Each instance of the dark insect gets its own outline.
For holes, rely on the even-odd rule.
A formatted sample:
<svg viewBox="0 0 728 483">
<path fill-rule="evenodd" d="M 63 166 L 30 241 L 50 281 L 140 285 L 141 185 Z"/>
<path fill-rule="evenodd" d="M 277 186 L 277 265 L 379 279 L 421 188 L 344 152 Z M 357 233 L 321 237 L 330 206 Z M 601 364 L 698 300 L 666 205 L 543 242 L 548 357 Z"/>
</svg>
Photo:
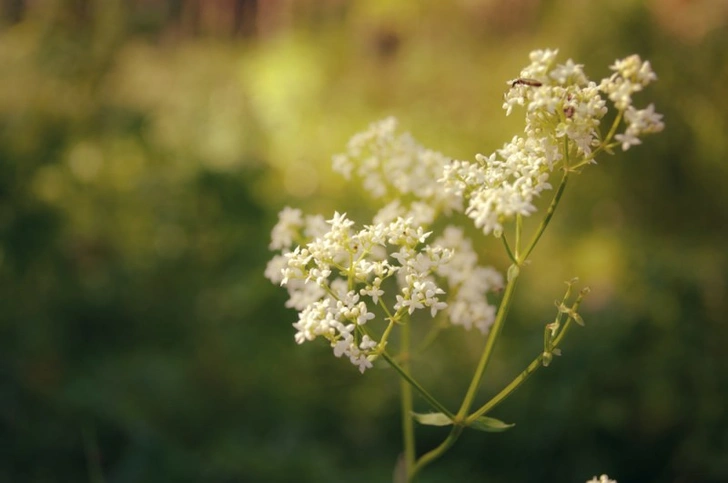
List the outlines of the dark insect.
<svg viewBox="0 0 728 483">
<path fill-rule="evenodd" d="M 522 85 L 530 86 L 535 87 L 539 87 L 543 85 L 540 81 L 534 79 L 528 78 L 519 78 L 513 81 L 512 82 L 512 88 L 519 84 Z"/>
</svg>

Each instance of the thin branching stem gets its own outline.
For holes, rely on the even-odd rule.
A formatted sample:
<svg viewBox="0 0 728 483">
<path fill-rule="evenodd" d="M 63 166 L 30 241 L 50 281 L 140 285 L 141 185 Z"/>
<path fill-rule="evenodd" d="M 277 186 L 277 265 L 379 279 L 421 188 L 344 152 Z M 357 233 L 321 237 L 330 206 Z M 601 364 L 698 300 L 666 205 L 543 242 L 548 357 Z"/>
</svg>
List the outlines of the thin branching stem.
<svg viewBox="0 0 728 483">
<path fill-rule="evenodd" d="M 548 208 L 546 215 L 540 224 L 531 241 L 521 257 L 519 258 L 519 262 L 522 263 L 527 260 L 533 250 L 538 242 L 541 236 L 547 227 L 557 207 L 565 189 L 569 176 L 569 172 L 566 168 L 563 173 L 563 176 L 559 186 Z"/>
<path fill-rule="evenodd" d="M 404 460 L 407 477 L 412 473 L 415 461 L 415 447 L 414 424 L 412 413 L 413 411 L 413 400 L 412 387 L 409 382 L 402 378 L 400 378 L 402 422 L 402 426 L 404 449 Z M 411 332 L 409 323 L 405 323 L 402 327 L 400 343 L 400 352 L 401 366 L 404 371 L 410 373 L 410 358 Z"/>
<path fill-rule="evenodd" d="M 430 394 L 406 371 L 384 350 L 381 355 L 399 374 L 403 378 L 435 409 L 452 419 L 455 417 L 453 413 L 446 408 Z"/>
</svg>

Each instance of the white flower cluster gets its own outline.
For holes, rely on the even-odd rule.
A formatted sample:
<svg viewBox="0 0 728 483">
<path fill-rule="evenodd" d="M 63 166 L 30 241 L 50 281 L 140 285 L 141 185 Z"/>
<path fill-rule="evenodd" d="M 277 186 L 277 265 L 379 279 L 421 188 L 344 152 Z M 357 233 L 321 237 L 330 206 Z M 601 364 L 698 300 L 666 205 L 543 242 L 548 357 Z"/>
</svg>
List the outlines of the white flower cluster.
<svg viewBox="0 0 728 483">
<path fill-rule="evenodd" d="M 650 104 L 646 109 L 638 110 L 631 106 L 629 106 L 624 114 L 624 118 L 627 124 L 627 127 L 624 133 L 616 134 L 615 139 L 620 142 L 623 150 L 626 151 L 631 146 L 641 144 L 640 136 L 659 132 L 664 129 L 664 124 L 662 121 L 662 115 L 654 111 L 654 105 Z"/>
<path fill-rule="evenodd" d="M 654 105 L 650 104 L 646 109 L 638 110 L 632 106 L 632 94 L 639 91 L 657 79 L 648 61 L 642 61 L 638 55 L 632 55 L 622 60 L 618 60 L 610 67 L 614 72 L 610 77 L 601 81 L 600 89 L 608 95 L 610 99 L 620 111 L 624 111 L 624 117 L 627 127 L 624 133 L 615 135 L 615 139 L 621 143 L 621 147 L 625 151 L 631 146 L 641 144 L 640 136 L 662 131 L 664 127 L 662 120 L 662 115 L 654 111 Z"/>
<path fill-rule="evenodd" d="M 333 157 L 333 167 L 347 178 L 357 177 L 368 192 L 387 203 L 374 217 L 372 224 L 357 230 L 345 214 L 336 213 L 330 221 L 320 216 L 303 216 L 300 210 L 287 208 L 280 212 L 278 224 L 273 228 L 270 249 L 280 251 L 268 264 L 265 277 L 288 288 L 289 298 L 285 306 L 299 310 L 295 339 L 299 344 L 320 337 L 327 339 L 337 357 L 346 356 L 364 372 L 385 348 L 389 329 L 416 311 L 426 309 L 432 317 L 444 311 L 452 324 L 487 332 L 495 317 L 495 308 L 488 303 L 486 293 L 502 289 L 503 277 L 493 269 L 479 266 L 471 243 L 458 228 L 449 227 L 431 244 L 426 243 L 432 232 L 424 232 L 439 215 L 463 210 L 485 234 L 502 235 L 505 222 L 517 215 L 528 216 L 536 211 L 535 198 L 550 187 L 549 178 L 554 169 L 573 170 L 592 162 L 596 152 L 621 144 L 624 150 L 640 142 L 640 136 L 661 130 L 664 125 L 652 105 L 642 111 L 632 107 L 632 95 L 656 79 L 648 63 L 633 55 L 612 65 L 613 75 L 597 84 L 588 80 L 581 66 L 568 59 L 565 64 L 556 64 L 557 50 L 532 51 L 529 64 L 510 84 L 502 105 L 509 115 L 516 105 L 526 108 L 524 136 L 517 136 L 489 156 L 475 155 L 475 162 L 451 160 L 418 144 L 409 134 L 397 133 L 397 122 L 393 117 L 375 123 L 349 141 L 346 153 Z M 615 123 L 625 120 L 626 132 L 615 135 L 616 126 L 603 138 L 599 127 L 608 109 L 601 93 L 605 93 L 618 109 Z M 379 336 L 370 326 L 377 306 L 391 325 Z"/>
<path fill-rule="evenodd" d="M 462 326 L 469 331 L 474 326 L 485 335 L 494 321 L 496 312 L 495 307 L 489 304 L 486 297 L 487 293 L 499 291 L 503 288 L 503 275 L 491 267 L 483 267 L 478 265 L 478 260 L 470 239 L 465 237 L 462 229 L 454 226 L 448 226 L 441 237 L 435 240 L 435 244 L 452 250 L 453 255 L 449 263 L 440 266 L 436 273 L 447 280 L 450 295 L 447 313 L 450 323 Z"/>
<path fill-rule="evenodd" d="M 656 74 L 653 72 L 649 61 L 642 62 L 641 58 L 637 55 L 632 55 L 624 59 L 618 60 L 609 68 L 615 72 L 608 78 L 603 79 L 600 85 L 600 89 L 607 94 L 617 109 L 624 110 L 632 105 L 632 94 L 641 90 L 652 82 L 657 80 Z"/>
<path fill-rule="evenodd" d="M 334 156 L 334 168 L 349 178 L 354 171 L 374 197 L 385 197 L 393 199 L 375 215 L 372 224 L 356 231 L 346 215 L 335 214 L 333 219 L 326 221 L 320 216 L 304 216 L 299 209 L 283 208 L 272 232 L 271 249 L 282 252 L 269 262 L 265 274 L 272 282 L 287 286 L 289 298 L 285 306 L 299 310 L 295 339 L 299 344 L 322 336 L 329 341 L 337 357 L 346 356 L 364 372 L 387 344 L 366 323 L 375 317 L 373 311 L 377 305 L 388 320 L 397 322 L 418 310 L 427 309 L 432 317 L 444 310 L 452 324 L 487 332 L 495 317 L 495 308 L 487 302 L 487 293 L 502 289 L 503 277 L 492 268 L 479 266 L 476 253 L 461 230 L 449 226 L 434 244 L 425 244 L 431 233 L 424 231 L 439 214 L 462 210 L 462 198 L 453 193 L 446 191 L 438 181 L 449 158 L 421 146 L 408 134 L 397 134 L 395 119 L 389 118 L 371 125 L 368 130 L 353 137 L 348 144 L 347 153 Z M 447 300 L 443 286 L 448 288 Z"/>
<path fill-rule="evenodd" d="M 490 156 L 476 155 L 476 162 L 454 161 L 444 169 L 442 181 L 446 190 L 454 195 L 461 196 L 469 200 L 465 213 L 474 220 L 475 226 L 483 230 L 485 234 L 494 233 L 497 237 L 502 233 L 504 221 L 517 214 L 528 216 L 536 210 L 533 200 L 540 192 L 551 187 L 548 182 L 549 170 L 548 158 L 554 154 L 544 151 L 544 144 L 537 139 L 516 137 L 511 142 Z"/>
<path fill-rule="evenodd" d="M 536 211 L 534 200 L 543 190 L 552 188 L 548 181 L 552 170 L 561 165 L 564 169 L 593 162 L 595 148 L 605 147 L 599 128 L 602 120 L 607 112 L 606 102 L 599 93 L 605 93 L 623 115 L 627 125 L 626 133 L 614 136 L 625 150 L 639 142 L 639 136 L 660 131 L 663 126 L 652 105 L 644 110 L 635 110 L 631 104 L 631 94 L 641 89 L 656 78 L 648 62 L 642 62 L 637 55 L 617 62 L 611 67 L 615 72 L 598 85 L 587 78 L 581 65 L 569 60 L 563 64 L 556 64 L 557 50 L 538 50 L 530 54 L 531 64 L 522 70 L 519 77 L 508 82 L 510 87 L 505 95 L 503 107 L 509 115 L 515 106 L 524 106 L 526 113 L 525 137 L 517 137 L 489 156 L 477 155 L 476 162 L 454 161 L 446 167 L 441 180 L 447 192 L 466 199 L 468 203 L 465 212 L 484 233 L 500 236 L 504 222 L 518 215 L 527 216 Z"/>
<path fill-rule="evenodd" d="M 438 211 L 449 212 L 453 210 L 461 210 L 461 200 L 442 189 L 437 180 L 441 175 L 443 167 L 451 160 L 442 154 L 426 148 L 417 143 L 409 133 L 397 133 L 397 119 L 390 117 L 371 124 L 367 130 L 352 137 L 347 145 L 347 153 L 333 156 L 333 168 L 347 179 L 351 179 L 353 172 L 361 179 L 363 187 L 376 198 L 392 199 L 398 212 L 398 216 L 412 216 L 422 223 L 431 224 Z M 401 205 L 400 199 L 408 205 L 414 201 L 411 214 Z"/>
<path fill-rule="evenodd" d="M 353 227 L 354 223 L 343 214 L 335 213 L 334 217 L 326 222 L 328 230 L 309 240 L 307 233 L 314 233 L 320 230 L 318 217 L 305 220 L 299 210 L 287 208 L 279 214 L 279 222 L 274 228 L 271 246 L 283 251 L 269 262 L 265 275 L 272 281 L 287 286 L 290 296 L 288 305 L 299 310 L 299 321 L 293 324 L 297 331 L 295 338 L 299 344 L 322 336 L 329 341 L 337 357 L 346 356 L 362 371 L 373 366 L 372 362 L 384 348 L 365 326 L 374 316 L 370 309 L 378 305 L 385 308 L 390 320 L 399 322 L 405 314 L 413 314 L 416 310 L 427 309 L 432 317 L 448 306 L 442 298 L 445 292 L 435 282 L 434 276 L 454 255 L 451 249 L 425 243 L 430 235 L 410 219 L 399 218 L 389 223 L 377 223 L 357 231 Z M 383 284 L 390 278 L 394 279 L 399 287 L 391 310 L 385 306 Z M 304 241 L 293 249 L 293 240 Z"/>
</svg>

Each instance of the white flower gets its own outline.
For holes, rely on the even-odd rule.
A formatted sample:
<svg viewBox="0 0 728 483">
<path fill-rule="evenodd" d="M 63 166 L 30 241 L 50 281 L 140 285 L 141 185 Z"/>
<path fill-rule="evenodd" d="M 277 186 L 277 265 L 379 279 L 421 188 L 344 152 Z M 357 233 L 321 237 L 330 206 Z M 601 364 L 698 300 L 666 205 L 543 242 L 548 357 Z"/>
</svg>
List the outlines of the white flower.
<svg viewBox="0 0 728 483">
<path fill-rule="evenodd" d="M 335 335 L 337 325 L 334 313 L 331 306 L 331 299 L 325 297 L 323 300 L 312 303 L 299 313 L 299 321 L 292 325 L 298 330 L 295 336 L 296 343 L 300 344 L 307 340 L 313 340 L 318 336 L 323 335 L 327 335 L 331 336 Z"/>
<path fill-rule="evenodd" d="M 493 233 L 500 234 L 503 229 L 502 223 L 517 214 L 528 216 L 536 210 L 533 201 L 543 190 L 551 188 L 548 178 L 554 155 L 534 138 L 524 138 L 516 137 L 491 156 L 477 156 L 478 165 L 465 162 L 456 162 L 444 169 L 442 181 L 446 190 L 469 198 L 465 212 L 485 234 Z"/>
<path fill-rule="evenodd" d="M 549 72 L 549 77 L 554 80 L 557 84 L 562 85 L 572 84 L 579 85 L 586 84 L 587 80 L 586 76 L 583 70 L 583 65 L 574 63 L 571 59 L 568 59 L 564 65 L 557 65 L 554 69 Z"/>
<path fill-rule="evenodd" d="M 364 288 L 360 289 L 360 295 L 366 295 L 372 298 L 372 301 L 376 304 L 379 302 L 379 298 L 384 295 L 384 291 L 381 288 L 382 279 L 379 277 L 377 277 L 372 284 L 368 285 Z"/>
<path fill-rule="evenodd" d="M 610 68 L 615 72 L 608 78 L 603 79 L 599 87 L 603 92 L 607 93 L 610 99 L 619 110 L 626 110 L 632 103 L 631 95 L 636 92 L 641 91 L 643 87 L 656 80 L 657 78 L 652 69 L 649 62 L 642 62 L 638 55 L 633 55 L 621 60 L 617 60 Z"/>
<path fill-rule="evenodd" d="M 447 280 L 450 293 L 450 300 L 446 310 L 451 324 L 463 326 L 467 331 L 474 327 L 485 334 L 495 319 L 496 308 L 488 303 L 486 296 L 488 292 L 500 290 L 503 286 L 503 278 L 501 274 L 492 268 L 479 266 L 477 256 L 473 249 L 471 241 L 464 236 L 462 229 L 452 226 L 448 226 L 441 237 L 435 240 L 435 245 L 449 248 L 453 253 L 448 263 L 438 266 L 437 274 L 443 277 Z"/>
<path fill-rule="evenodd" d="M 264 274 L 272 283 L 276 284 L 280 284 L 283 279 L 283 271 L 287 264 L 287 258 L 282 255 L 275 255 L 267 264 Z"/>
<path fill-rule="evenodd" d="M 307 283 L 302 280 L 290 280 L 286 286 L 289 294 L 289 299 L 285 302 L 285 307 L 294 309 L 300 311 L 302 310 L 314 302 L 320 300 L 325 297 L 326 291 L 319 285 L 312 283 Z"/>
<path fill-rule="evenodd" d="M 530 65 L 522 70 L 520 74 L 521 78 L 531 78 L 540 80 L 545 77 L 552 66 L 558 53 L 559 50 L 545 49 L 532 51 L 529 55 L 531 61 Z"/>
<path fill-rule="evenodd" d="M 350 351 L 351 343 L 351 337 L 339 340 L 333 344 L 333 350 L 334 356 L 338 358 Z"/>
<path fill-rule="evenodd" d="M 344 213 L 335 212 L 332 218 L 323 223 L 327 229 L 323 232 L 322 217 L 308 217 L 304 220 L 301 215 L 284 210 L 279 226 L 297 226 L 305 232 L 318 232 L 318 236 L 305 243 L 274 257 L 266 269 L 266 276 L 274 282 L 286 286 L 290 296 L 286 306 L 299 310 L 299 320 L 293 325 L 296 330 L 294 338 L 298 344 L 322 337 L 328 340 L 336 357 L 345 356 L 363 372 L 371 366 L 378 353 L 379 341 L 374 340 L 361 329 L 376 318 L 373 308 L 384 303 L 382 285 L 388 278 L 396 278 L 399 287 L 390 313 L 413 314 L 416 310 L 427 309 L 432 317 L 446 308 L 445 291 L 437 285 L 433 275 L 451 259 L 451 249 L 425 244 L 430 234 L 411 217 L 406 218 L 398 217 L 390 222 L 367 225 L 356 231 L 352 220 Z M 297 238 L 304 238 L 306 234 L 296 233 Z"/>
<path fill-rule="evenodd" d="M 369 350 L 373 349 L 377 347 L 377 342 L 371 339 L 368 335 L 364 335 L 360 344 L 359 343 L 359 348 L 363 350 Z"/>
<path fill-rule="evenodd" d="M 343 154 L 337 154 L 332 157 L 332 166 L 334 171 L 338 172 L 347 180 L 351 180 L 351 174 L 355 166 L 354 162 L 347 156 Z"/>
<path fill-rule="evenodd" d="M 299 231 L 304 224 L 301 210 L 285 207 L 279 214 L 279 221 L 274 227 L 271 234 L 271 240 L 269 248 L 273 250 L 277 250 L 290 248 Z"/>
<path fill-rule="evenodd" d="M 372 361 L 374 357 L 370 355 L 366 355 L 366 351 L 351 351 L 350 360 L 353 364 L 358 366 L 361 373 L 365 373 L 365 370 L 373 367 Z"/>
<path fill-rule="evenodd" d="M 348 178 L 358 176 L 362 181 L 362 186 L 376 198 L 388 196 L 396 198 L 413 197 L 415 201 L 425 202 L 432 210 L 447 212 L 460 209 L 460 200 L 441 189 L 437 182 L 444 165 L 450 160 L 440 153 L 425 148 L 416 142 L 412 136 L 407 133 L 401 134 L 397 132 L 397 122 L 392 116 L 371 124 L 368 130 L 352 137 L 347 146 L 347 152 L 333 157 L 333 169 Z M 418 214 L 431 222 L 432 214 L 422 212 L 420 207 Z M 397 216 L 409 217 L 415 214 L 398 213 Z"/>
<path fill-rule="evenodd" d="M 662 131 L 664 127 L 662 120 L 662 115 L 655 112 L 653 104 L 650 104 L 646 109 L 638 110 L 631 106 L 626 109 L 624 116 L 627 127 L 624 133 L 615 135 L 615 139 L 620 142 L 625 152 L 631 146 L 641 144 L 640 136 L 647 134 L 656 133 Z"/>
<path fill-rule="evenodd" d="M 587 78 L 582 66 L 569 59 L 563 64 L 556 64 L 556 50 L 540 50 L 530 53 L 531 64 L 522 70 L 519 78 L 510 81 L 504 100 L 503 107 L 509 115 L 515 106 L 525 106 L 526 124 L 523 137 L 517 137 L 489 156 L 477 155 L 476 162 L 454 161 L 444 168 L 441 181 L 446 192 L 463 199 L 466 204 L 465 212 L 484 233 L 500 236 L 505 223 L 517 215 L 528 216 L 536 211 L 535 200 L 543 190 L 550 189 L 549 177 L 554 170 L 567 160 L 579 167 L 593 163 L 595 148 L 604 148 L 605 142 L 611 143 L 612 138 L 606 141 L 600 138 L 600 124 L 607 112 L 607 104 L 601 93 L 606 94 L 619 110 L 623 111 L 627 129 L 613 138 L 625 149 L 640 143 L 641 135 L 657 132 L 663 128 L 661 117 L 651 105 L 643 111 L 632 108 L 632 95 L 656 79 L 649 63 L 634 55 L 619 61 L 611 67 L 614 73 L 598 85 Z"/>
<path fill-rule="evenodd" d="M 398 218 L 405 218 L 406 211 L 399 199 L 395 199 L 380 209 L 374 217 L 372 221 L 376 224 L 388 224 L 394 221 Z"/>
<path fill-rule="evenodd" d="M 641 140 L 633 133 L 628 131 L 623 134 L 616 134 L 615 138 L 621 145 L 623 151 L 627 151 L 630 146 L 638 145 L 641 144 Z"/>
<path fill-rule="evenodd" d="M 635 83 L 645 86 L 657 79 L 648 60 L 643 63 L 639 55 L 634 54 L 624 59 L 618 60 L 610 67 L 615 73 L 623 78 Z"/>
<path fill-rule="evenodd" d="M 332 230 L 336 230 L 347 229 L 355 223 L 351 220 L 347 219 L 346 213 L 340 214 L 335 211 L 334 216 L 331 220 L 325 220 L 332 226 Z"/>
<path fill-rule="evenodd" d="M 323 216 L 319 215 L 308 215 L 305 219 L 305 226 L 303 232 L 304 236 L 309 239 L 320 237 L 328 231 L 329 227 Z"/>
<path fill-rule="evenodd" d="M 628 129 L 640 134 L 661 132 L 664 128 L 664 125 L 662 121 L 662 115 L 654 111 L 654 105 L 650 104 L 646 109 L 640 110 L 636 110 L 634 107 L 630 106 L 625 113 L 625 120 L 628 124 Z"/>
</svg>

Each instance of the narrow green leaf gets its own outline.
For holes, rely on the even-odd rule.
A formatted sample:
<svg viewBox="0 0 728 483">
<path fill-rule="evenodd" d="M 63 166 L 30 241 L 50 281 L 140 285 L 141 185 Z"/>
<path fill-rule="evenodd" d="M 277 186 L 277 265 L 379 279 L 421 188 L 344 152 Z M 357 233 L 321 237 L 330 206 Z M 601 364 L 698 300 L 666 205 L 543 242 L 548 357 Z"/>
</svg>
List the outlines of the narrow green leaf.
<svg viewBox="0 0 728 483">
<path fill-rule="evenodd" d="M 411 413 L 417 422 L 423 425 L 442 426 L 453 425 L 452 421 L 449 417 L 442 413 L 429 413 L 427 414 Z"/>
<path fill-rule="evenodd" d="M 478 430 L 486 432 L 502 432 L 516 425 L 512 424 L 505 423 L 497 419 L 485 416 L 481 416 L 472 423 L 469 427 Z"/>
</svg>

